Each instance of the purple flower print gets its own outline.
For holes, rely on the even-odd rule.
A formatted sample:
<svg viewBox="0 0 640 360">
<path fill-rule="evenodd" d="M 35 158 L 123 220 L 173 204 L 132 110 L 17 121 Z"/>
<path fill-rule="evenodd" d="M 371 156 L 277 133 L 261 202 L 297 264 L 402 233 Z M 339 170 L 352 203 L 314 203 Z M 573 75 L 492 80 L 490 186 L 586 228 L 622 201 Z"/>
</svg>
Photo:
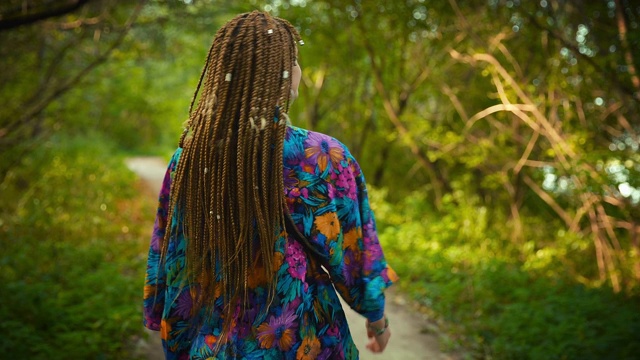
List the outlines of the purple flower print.
<svg viewBox="0 0 640 360">
<path fill-rule="evenodd" d="M 330 359 L 331 353 L 331 349 L 329 348 L 325 348 L 318 356 L 316 360 L 326 360 Z"/>
<path fill-rule="evenodd" d="M 305 141 L 305 155 L 307 159 L 319 166 L 320 171 L 324 171 L 330 163 L 338 163 L 344 158 L 343 149 L 340 143 L 336 140 L 330 137 L 321 135 L 322 134 L 310 132 L 309 135 Z"/>
<path fill-rule="evenodd" d="M 352 167 L 348 166 L 338 175 L 336 181 L 336 185 L 340 191 L 339 190 L 340 197 L 346 196 L 351 199 L 355 200 L 357 196 L 357 186 L 353 172 Z"/>
<path fill-rule="evenodd" d="M 295 171 L 289 168 L 284 168 L 283 172 L 284 184 L 285 189 L 289 189 L 294 187 L 298 184 L 299 180 L 297 179 Z"/>
<path fill-rule="evenodd" d="M 288 271 L 290 275 L 294 278 L 304 280 L 306 273 L 306 258 L 301 244 L 296 241 L 292 241 L 288 243 L 285 252 L 285 257 L 287 262 L 289 266 Z"/>
<path fill-rule="evenodd" d="M 361 269 L 362 264 L 358 262 L 355 254 L 352 250 L 348 249 L 344 251 L 344 259 L 345 267 L 343 271 L 346 286 L 351 286 L 355 283 L 355 279 L 358 278 L 359 272 L 360 267 Z"/>
<path fill-rule="evenodd" d="M 257 337 L 262 348 L 269 349 L 275 347 L 282 351 L 286 351 L 290 350 L 296 340 L 296 317 L 293 307 L 288 307 L 280 316 L 276 317 L 272 315 L 267 322 L 265 322 L 257 328 L 258 332 Z"/>
<path fill-rule="evenodd" d="M 184 289 L 177 299 L 177 304 L 175 314 L 179 316 L 184 319 L 186 319 L 190 317 L 192 306 L 192 300 L 191 295 L 189 289 Z"/>
<path fill-rule="evenodd" d="M 383 255 L 382 250 L 376 237 L 365 236 L 363 239 L 365 252 L 364 270 L 367 274 L 371 272 L 374 265 L 378 264 Z"/>
</svg>

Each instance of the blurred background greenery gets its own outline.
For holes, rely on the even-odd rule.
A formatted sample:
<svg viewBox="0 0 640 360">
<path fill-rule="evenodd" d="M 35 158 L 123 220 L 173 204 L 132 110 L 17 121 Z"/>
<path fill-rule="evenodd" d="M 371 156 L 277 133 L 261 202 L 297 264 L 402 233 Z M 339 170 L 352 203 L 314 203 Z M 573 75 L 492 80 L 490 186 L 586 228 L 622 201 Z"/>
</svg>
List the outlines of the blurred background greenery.
<svg viewBox="0 0 640 360">
<path fill-rule="evenodd" d="M 306 44 L 299 50 L 304 80 L 290 116 L 296 125 L 336 136 L 350 147 L 366 173 L 387 257 L 403 279 L 398 285 L 438 322 L 446 334 L 443 351 L 463 347 L 470 358 L 499 359 L 640 359 L 640 4 L 631 0 L 439 0 L 283 0 L 234 2 L 213 0 L 158 0 L 136 1 L 98 0 L 4 0 L 0 6 L 0 241 L 0 358 L 118 359 L 135 357 L 133 344 L 142 335 L 140 310 L 143 275 L 155 204 L 122 160 L 138 153 L 168 156 L 174 150 L 208 48 L 217 28 L 237 13 L 258 9 L 289 19 L 300 31 Z"/>
</svg>

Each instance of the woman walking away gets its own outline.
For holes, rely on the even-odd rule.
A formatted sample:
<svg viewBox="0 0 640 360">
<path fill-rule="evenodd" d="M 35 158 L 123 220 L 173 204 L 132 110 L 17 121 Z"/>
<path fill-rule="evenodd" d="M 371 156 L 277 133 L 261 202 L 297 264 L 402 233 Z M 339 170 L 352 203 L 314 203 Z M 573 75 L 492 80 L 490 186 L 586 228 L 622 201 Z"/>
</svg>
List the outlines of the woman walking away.
<svg viewBox="0 0 640 360">
<path fill-rule="evenodd" d="M 161 331 L 166 359 L 358 359 L 358 351 L 352 339 L 336 290 L 351 307 L 364 316 L 370 340 L 367 346 L 372 352 L 383 352 L 390 336 L 385 309 L 384 291 L 396 278 L 395 272 L 388 267 L 378 240 L 363 175 L 357 162 L 342 143 L 329 136 L 292 126 L 287 115 L 290 103 L 297 95 L 301 72 L 297 59 L 297 43 L 301 43 L 299 35 L 288 21 L 256 11 L 236 16 L 216 33 L 191 105 L 190 116 L 165 176 L 149 253 L 144 293 L 144 323 L 149 329 Z"/>
</svg>

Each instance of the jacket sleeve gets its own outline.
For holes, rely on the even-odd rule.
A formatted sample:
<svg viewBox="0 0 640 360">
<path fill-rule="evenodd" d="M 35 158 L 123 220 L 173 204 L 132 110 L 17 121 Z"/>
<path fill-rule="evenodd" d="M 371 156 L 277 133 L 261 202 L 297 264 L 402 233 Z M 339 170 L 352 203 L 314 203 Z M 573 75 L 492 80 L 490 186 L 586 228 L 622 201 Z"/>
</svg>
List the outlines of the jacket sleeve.
<svg viewBox="0 0 640 360">
<path fill-rule="evenodd" d="M 357 162 L 345 148 L 347 167 L 337 176 L 333 184 L 335 188 L 334 193 L 344 192 L 345 196 L 334 196 L 333 200 L 341 226 L 342 239 L 341 243 L 342 259 L 332 259 L 330 266 L 330 273 L 336 288 L 343 298 L 354 310 L 363 315 L 372 322 L 380 319 L 384 316 L 385 301 L 384 290 L 394 282 L 398 280 L 397 276 L 387 263 L 378 239 L 374 215 L 370 207 L 367 189 L 364 176 Z M 334 250 L 330 255 L 336 257 Z"/>
<path fill-rule="evenodd" d="M 321 180 L 310 187 L 309 198 L 315 201 L 314 206 L 307 206 L 306 211 L 308 215 L 305 228 L 305 233 L 314 247 L 324 254 L 323 265 L 328 271 L 334 286 L 350 307 L 371 321 L 377 321 L 384 316 L 385 301 L 384 290 L 399 278 L 387 264 L 377 234 L 374 216 L 370 206 L 365 180 L 359 165 L 344 145 L 340 144 L 343 151 L 339 159 L 336 151 L 336 158 L 332 165 L 320 175 Z"/>
<path fill-rule="evenodd" d="M 146 271 L 144 290 L 143 304 L 144 326 L 152 330 L 159 331 L 161 323 L 165 300 L 165 295 L 166 275 L 165 270 L 161 263 L 161 257 L 162 245 L 165 233 L 170 198 L 171 176 L 177 162 L 178 151 L 173 157 L 166 171 L 160 192 L 157 212 L 149 249 Z"/>
</svg>

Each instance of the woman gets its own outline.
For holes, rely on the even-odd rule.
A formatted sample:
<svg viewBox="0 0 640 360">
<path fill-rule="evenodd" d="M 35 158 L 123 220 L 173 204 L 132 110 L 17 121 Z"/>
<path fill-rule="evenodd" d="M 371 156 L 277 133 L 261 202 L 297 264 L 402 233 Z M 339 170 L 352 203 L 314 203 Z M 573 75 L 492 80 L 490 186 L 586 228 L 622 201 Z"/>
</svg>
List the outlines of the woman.
<svg viewBox="0 0 640 360">
<path fill-rule="evenodd" d="M 256 11 L 235 17 L 216 33 L 191 108 L 202 90 L 165 176 L 149 254 L 144 296 L 145 327 L 161 332 L 166 359 L 357 359 L 358 355 L 335 289 L 352 308 L 365 316 L 370 340 L 368 348 L 376 353 L 384 350 L 390 335 L 384 311 L 384 290 L 397 278 L 385 261 L 376 233 L 363 176 L 357 163 L 344 145 L 329 136 L 291 126 L 287 114 L 290 102 L 296 97 L 301 74 L 297 59 L 298 32 L 286 21 Z"/>
</svg>

